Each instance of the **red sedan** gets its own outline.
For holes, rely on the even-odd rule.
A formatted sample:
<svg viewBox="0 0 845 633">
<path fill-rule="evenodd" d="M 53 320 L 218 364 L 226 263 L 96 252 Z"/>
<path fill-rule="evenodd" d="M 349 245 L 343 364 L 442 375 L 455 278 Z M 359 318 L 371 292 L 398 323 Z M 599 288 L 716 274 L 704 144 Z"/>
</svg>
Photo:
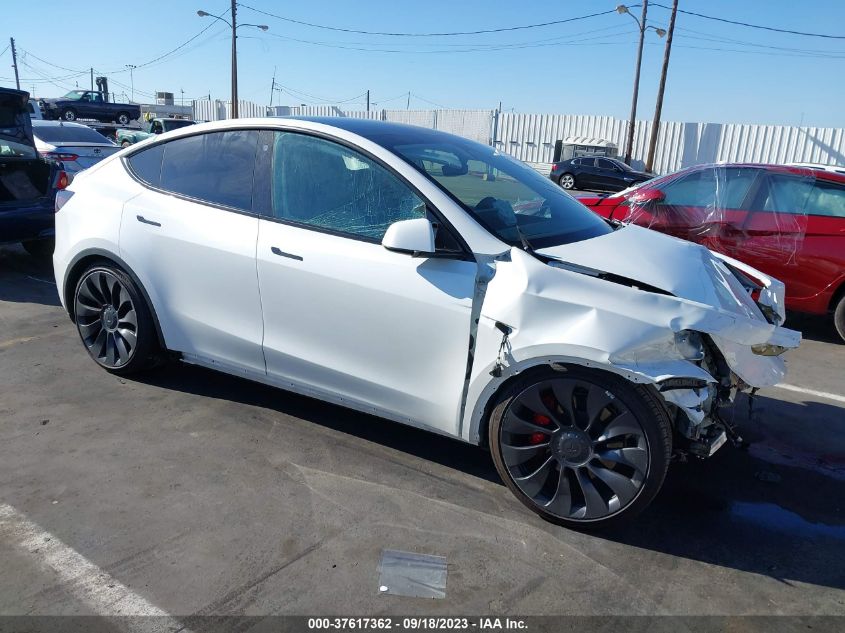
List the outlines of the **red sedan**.
<svg viewBox="0 0 845 633">
<path fill-rule="evenodd" d="M 742 261 L 786 283 L 786 309 L 813 314 L 832 314 L 838 333 L 845 340 L 845 175 L 813 168 L 752 164 L 722 164 L 697 166 L 655 179 L 609 197 L 577 197 L 580 201 L 604 217 L 638 224 L 701 244 Z"/>
</svg>

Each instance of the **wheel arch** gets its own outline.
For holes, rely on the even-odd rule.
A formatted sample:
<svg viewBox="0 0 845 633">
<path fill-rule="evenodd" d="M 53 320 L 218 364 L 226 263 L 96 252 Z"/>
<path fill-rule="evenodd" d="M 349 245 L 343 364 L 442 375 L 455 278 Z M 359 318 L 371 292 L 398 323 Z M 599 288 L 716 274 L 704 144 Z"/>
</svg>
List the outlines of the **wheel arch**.
<svg viewBox="0 0 845 633">
<path fill-rule="evenodd" d="M 469 442 L 486 448 L 490 413 L 495 406 L 500 395 L 515 381 L 533 373 L 541 373 L 549 369 L 565 372 L 569 367 L 597 370 L 627 380 L 636 385 L 657 391 L 657 377 L 648 375 L 626 367 L 609 364 L 588 359 L 569 356 L 543 356 L 524 360 L 524 361 L 506 369 L 507 374 L 504 379 L 490 378 L 480 392 L 464 425 L 463 438 Z M 701 373 L 690 371 L 688 376 L 675 375 L 672 377 L 702 379 Z M 666 407 L 666 402 L 662 396 L 658 396 L 658 400 Z"/>
<path fill-rule="evenodd" d="M 845 295 L 845 278 L 838 281 L 838 285 L 839 284 L 832 294 L 828 309 L 832 312 L 836 309 L 838 303 Z"/>
<path fill-rule="evenodd" d="M 163 350 L 168 349 L 159 321 L 155 307 L 146 289 L 132 269 L 117 255 L 103 249 L 91 248 L 77 254 L 68 266 L 61 290 L 69 317 L 74 320 L 73 305 L 73 296 L 76 286 L 84 271 L 92 265 L 98 262 L 108 263 L 117 267 L 129 276 L 140 292 L 152 315 L 155 329 L 159 344 Z"/>
</svg>

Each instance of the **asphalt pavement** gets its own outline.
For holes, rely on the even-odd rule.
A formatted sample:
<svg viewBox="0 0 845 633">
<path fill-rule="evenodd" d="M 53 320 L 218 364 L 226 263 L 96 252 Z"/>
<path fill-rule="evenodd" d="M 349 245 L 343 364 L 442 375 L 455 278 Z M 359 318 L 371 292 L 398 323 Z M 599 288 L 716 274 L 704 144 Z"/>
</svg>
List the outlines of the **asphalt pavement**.
<svg viewBox="0 0 845 633">
<path fill-rule="evenodd" d="M 727 445 L 709 461 L 674 464 L 657 500 L 633 525 L 615 532 L 589 535 L 549 525 L 525 510 L 501 483 L 485 450 L 236 378 L 177 363 L 139 378 L 120 378 L 102 371 L 89 359 L 56 296 L 50 266 L 37 263 L 18 247 L 0 247 L 0 568 L 0 614 L 154 614 L 183 624 L 195 615 L 341 614 L 350 615 L 408 614 L 845 615 L 845 349 L 825 320 L 795 317 L 790 324 L 804 331 L 805 343 L 789 355 L 788 387 L 762 390 L 752 406 L 743 397 L 732 411 L 751 447 L 746 451 Z M 380 594 L 378 562 L 385 548 L 446 557 L 448 573 L 445 598 L 436 600 Z"/>
</svg>

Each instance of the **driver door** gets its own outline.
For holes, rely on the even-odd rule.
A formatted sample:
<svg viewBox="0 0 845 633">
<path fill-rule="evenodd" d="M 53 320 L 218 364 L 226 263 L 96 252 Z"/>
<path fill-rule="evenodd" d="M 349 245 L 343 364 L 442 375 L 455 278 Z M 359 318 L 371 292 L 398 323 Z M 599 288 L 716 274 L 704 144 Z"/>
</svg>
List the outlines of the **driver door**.
<svg viewBox="0 0 845 633">
<path fill-rule="evenodd" d="M 268 376 L 277 383 L 387 417 L 412 422 L 451 433 L 456 433 L 469 348 L 471 312 L 477 268 L 475 261 L 457 248 L 449 256 L 438 258 L 415 257 L 385 249 L 380 242 L 388 226 L 396 221 L 432 215 L 421 198 L 402 179 L 373 159 L 339 143 L 301 133 L 264 131 L 260 141 L 256 193 L 261 213 L 257 249 L 257 267 L 264 326 L 263 346 Z M 444 252 L 452 247 L 445 228 L 438 229 L 438 240 Z"/>
</svg>

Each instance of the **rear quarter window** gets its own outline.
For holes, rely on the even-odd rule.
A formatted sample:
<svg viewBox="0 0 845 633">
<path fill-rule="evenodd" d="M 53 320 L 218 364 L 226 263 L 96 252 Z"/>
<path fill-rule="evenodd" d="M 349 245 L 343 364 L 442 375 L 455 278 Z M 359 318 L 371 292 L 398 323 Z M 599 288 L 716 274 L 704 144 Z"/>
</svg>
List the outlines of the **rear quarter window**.
<svg viewBox="0 0 845 633">
<path fill-rule="evenodd" d="M 834 183 L 822 181 L 817 181 L 810 194 L 807 206 L 807 213 L 814 215 L 841 218 L 845 218 L 845 186 Z"/>
<path fill-rule="evenodd" d="M 164 152 L 164 144 L 157 144 L 156 146 L 134 153 L 126 160 L 135 176 L 147 184 L 155 186 L 160 186 L 162 160 Z"/>
</svg>

